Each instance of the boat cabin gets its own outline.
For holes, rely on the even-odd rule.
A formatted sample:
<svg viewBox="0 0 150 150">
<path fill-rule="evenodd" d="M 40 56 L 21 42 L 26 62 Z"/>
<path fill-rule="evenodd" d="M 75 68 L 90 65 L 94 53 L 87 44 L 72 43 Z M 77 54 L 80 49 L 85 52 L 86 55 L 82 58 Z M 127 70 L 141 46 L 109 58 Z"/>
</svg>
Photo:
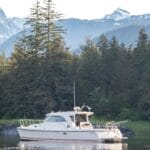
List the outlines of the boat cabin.
<svg viewBox="0 0 150 150">
<path fill-rule="evenodd" d="M 52 124 L 56 126 L 59 124 L 59 126 L 66 126 L 68 128 L 73 128 L 86 129 L 93 128 L 92 124 L 90 123 L 89 116 L 93 115 L 95 113 L 88 111 L 82 111 L 80 107 L 76 107 L 75 106 L 74 111 L 60 112 L 52 112 L 46 115 L 46 118 L 44 120 L 45 123 Z"/>
</svg>

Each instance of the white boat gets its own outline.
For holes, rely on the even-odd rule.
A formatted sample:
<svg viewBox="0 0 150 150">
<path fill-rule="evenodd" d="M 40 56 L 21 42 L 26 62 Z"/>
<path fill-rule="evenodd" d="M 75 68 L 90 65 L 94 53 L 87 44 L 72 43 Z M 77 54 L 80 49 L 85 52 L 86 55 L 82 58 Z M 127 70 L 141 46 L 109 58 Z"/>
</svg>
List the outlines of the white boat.
<svg viewBox="0 0 150 150">
<path fill-rule="evenodd" d="M 89 119 L 90 116 L 94 114 L 90 110 L 90 109 L 87 111 L 83 110 L 79 107 L 74 107 L 74 111 L 60 112 L 52 112 L 46 115 L 46 117 L 41 123 L 35 124 L 31 124 L 26 126 L 24 122 L 22 122 L 20 127 L 17 128 L 19 135 L 21 140 L 59 140 L 88 141 L 112 141 L 117 142 L 127 138 L 123 137 L 123 136 L 121 132 L 116 125 L 117 124 L 108 124 L 104 127 L 96 128 L 95 129 Z"/>
</svg>

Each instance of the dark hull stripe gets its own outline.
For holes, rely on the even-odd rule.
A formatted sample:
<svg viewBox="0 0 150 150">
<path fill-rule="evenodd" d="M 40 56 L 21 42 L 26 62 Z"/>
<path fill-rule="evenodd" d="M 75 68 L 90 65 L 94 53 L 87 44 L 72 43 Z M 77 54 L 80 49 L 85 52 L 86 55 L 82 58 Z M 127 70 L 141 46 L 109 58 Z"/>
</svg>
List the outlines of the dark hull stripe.
<svg viewBox="0 0 150 150">
<path fill-rule="evenodd" d="M 42 132 L 40 131 L 45 132 L 109 132 L 109 130 L 105 131 L 106 130 L 102 131 L 104 130 L 37 130 L 29 129 L 21 128 L 17 128 L 17 130 L 22 130 L 29 131 L 38 132 L 36 131 Z M 111 132 L 112 132 L 112 131 L 111 130 Z"/>
<path fill-rule="evenodd" d="M 103 140 L 98 140 L 94 139 L 96 140 L 92 139 L 62 139 L 48 138 L 50 139 L 43 138 L 45 139 L 41 138 L 43 139 L 39 138 L 33 138 L 25 137 L 21 137 L 21 140 L 30 141 L 50 141 L 54 140 L 63 141 L 89 141 L 94 142 L 98 141 L 96 142 L 101 141 L 105 141 Z"/>
</svg>

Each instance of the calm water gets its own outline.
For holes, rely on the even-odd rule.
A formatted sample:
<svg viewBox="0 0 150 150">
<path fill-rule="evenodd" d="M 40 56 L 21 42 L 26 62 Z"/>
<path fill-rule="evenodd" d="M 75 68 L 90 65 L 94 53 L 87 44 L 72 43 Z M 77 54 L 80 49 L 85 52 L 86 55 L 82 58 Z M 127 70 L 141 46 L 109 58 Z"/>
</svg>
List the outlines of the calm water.
<svg viewBox="0 0 150 150">
<path fill-rule="evenodd" d="M 31 141 L 20 141 L 18 137 L 16 136 L 1 136 L 0 139 L 0 150 L 150 150 L 150 140 L 130 140 L 125 143 L 102 143 L 78 142 L 74 142 L 56 141 Z"/>
</svg>

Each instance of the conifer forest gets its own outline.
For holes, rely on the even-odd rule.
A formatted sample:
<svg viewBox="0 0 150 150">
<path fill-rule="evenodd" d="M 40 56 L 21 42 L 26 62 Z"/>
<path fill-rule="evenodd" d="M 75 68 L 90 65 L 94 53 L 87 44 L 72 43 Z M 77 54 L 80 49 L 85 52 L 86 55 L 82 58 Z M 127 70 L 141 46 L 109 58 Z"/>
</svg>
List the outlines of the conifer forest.
<svg viewBox="0 0 150 150">
<path fill-rule="evenodd" d="M 89 38 L 85 39 L 85 43 L 79 47 L 80 53 L 72 52 L 71 47 L 66 46 L 63 35 L 68 33 L 56 22 L 61 21 L 62 14 L 57 13 L 51 0 L 44 0 L 44 4 L 42 6 L 38 1 L 31 10 L 30 16 L 27 18 L 26 25 L 30 26 L 30 31 L 26 31 L 22 32 L 22 36 L 16 41 L 13 54 L 8 59 L 3 53 L 0 57 L 0 118 L 43 118 L 45 114 L 51 111 L 64 111 L 73 109 L 73 83 L 75 80 L 76 86 L 76 105 L 81 106 L 84 104 L 90 106 L 97 116 L 106 118 L 144 120 L 150 120 L 150 40 L 143 27 L 139 32 L 138 38 L 135 45 L 127 46 L 114 37 L 111 39 L 107 39 L 106 35 L 101 35 L 98 41 L 96 42 Z"/>
</svg>

